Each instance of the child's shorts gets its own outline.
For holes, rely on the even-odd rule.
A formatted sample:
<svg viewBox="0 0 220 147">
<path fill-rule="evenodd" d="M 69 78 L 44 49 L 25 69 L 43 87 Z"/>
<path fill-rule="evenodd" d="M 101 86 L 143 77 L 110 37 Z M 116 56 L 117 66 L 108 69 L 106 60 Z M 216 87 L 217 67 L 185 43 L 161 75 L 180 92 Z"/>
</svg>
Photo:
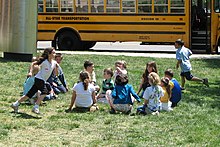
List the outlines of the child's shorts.
<svg viewBox="0 0 220 147">
<path fill-rule="evenodd" d="M 193 77 L 193 76 L 190 71 L 186 72 L 181 72 L 180 75 L 181 76 L 185 77 L 187 80 L 191 80 Z"/>
<path fill-rule="evenodd" d="M 131 111 L 132 107 L 132 105 L 128 104 L 113 104 L 113 107 L 115 111 L 124 112 L 125 113 Z"/>
</svg>

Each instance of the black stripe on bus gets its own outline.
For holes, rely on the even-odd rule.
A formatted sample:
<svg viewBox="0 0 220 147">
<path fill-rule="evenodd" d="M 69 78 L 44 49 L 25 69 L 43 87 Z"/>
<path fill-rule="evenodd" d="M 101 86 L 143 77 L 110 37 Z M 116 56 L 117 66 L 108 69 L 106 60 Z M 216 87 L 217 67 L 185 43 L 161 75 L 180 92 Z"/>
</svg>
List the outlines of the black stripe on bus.
<svg viewBox="0 0 220 147">
<path fill-rule="evenodd" d="M 108 31 L 94 30 L 79 30 L 79 33 L 116 33 L 120 34 L 118 33 L 125 34 L 185 34 L 185 32 L 178 32 L 164 31 Z"/>
<path fill-rule="evenodd" d="M 38 13 L 38 15 L 49 15 L 47 16 L 53 15 L 64 16 L 68 15 L 73 16 L 82 15 L 86 16 L 84 15 L 89 16 L 101 16 L 99 15 L 104 16 L 185 16 L 185 14 L 171 13 L 173 14 L 158 14 L 160 13 L 156 14 L 145 14 L 127 13 L 120 14 L 108 13 L 51 13 L 47 12 L 49 13 Z"/>
<path fill-rule="evenodd" d="M 43 32 L 54 33 L 57 31 L 55 30 L 38 30 L 38 32 Z"/>
<path fill-rule="evenodd" d="M 109 25 L 107 24 L 112 25 L 185 25 L 185 23 L 183 22 L 69 22 L 61 21 L 57 22 L 55 21 L 51 22 L 47 21 L 40 21 L 37 23 L 42 24 L 102 24 Z"/>
</svg>

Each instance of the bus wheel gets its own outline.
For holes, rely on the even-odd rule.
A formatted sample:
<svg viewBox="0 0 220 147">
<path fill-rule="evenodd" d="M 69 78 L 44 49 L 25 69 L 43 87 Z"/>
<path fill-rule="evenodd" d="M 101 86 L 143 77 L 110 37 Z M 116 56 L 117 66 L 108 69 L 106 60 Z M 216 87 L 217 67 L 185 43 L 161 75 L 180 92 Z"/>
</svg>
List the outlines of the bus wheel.
<svg viewBox="0 0 220 147">
<path fill-rule="evenodd" d="M 95 46 L 96 42 L 94 41 L 84 41 L 82 42 L 83 46 L 83 50 L 88 50 L 93 47 Z"/>
<path fill-rule="evenodd" d="M 80 50 L 81 48 L 81 42 L 77 36 L 72 32 L 66 31 L 62 32 L 58 37 L 58 49 L 61 50 Z"/>
</svg>

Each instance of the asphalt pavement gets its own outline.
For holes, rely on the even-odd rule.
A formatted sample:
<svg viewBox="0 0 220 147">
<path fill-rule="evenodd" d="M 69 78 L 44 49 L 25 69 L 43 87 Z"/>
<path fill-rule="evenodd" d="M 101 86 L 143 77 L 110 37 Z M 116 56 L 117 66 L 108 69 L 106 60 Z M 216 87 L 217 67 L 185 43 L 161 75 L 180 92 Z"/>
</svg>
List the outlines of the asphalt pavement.
<svg viewBox="0 0 220 147">
<path fill-rule="evenodd" d="M 117 42 L 114 43 L 110 42 L 99 42 L 89 51 L 56 51 L 65 54 L 73 54 L 82 55 L 86 54 L 95 55 L 105 55 L 110 56 L 108 55 L 115 56 L 126 56 L 145 57 L 166 58 L 175 58 L 175 54 L 176 50 L 172 45 L 140 45 L 140 42 L 125 42 L 121 43 Z M 216 59 L 220 59 L 220 55 L 214 54 L 193 54 L 190 58 L 194 58 L 211 59 L 209 58 Z M 46 41 L 47 42 L 38 42 L 38 48 L 40 49 L 52 46 L 50 42 Z"/>
</svg>

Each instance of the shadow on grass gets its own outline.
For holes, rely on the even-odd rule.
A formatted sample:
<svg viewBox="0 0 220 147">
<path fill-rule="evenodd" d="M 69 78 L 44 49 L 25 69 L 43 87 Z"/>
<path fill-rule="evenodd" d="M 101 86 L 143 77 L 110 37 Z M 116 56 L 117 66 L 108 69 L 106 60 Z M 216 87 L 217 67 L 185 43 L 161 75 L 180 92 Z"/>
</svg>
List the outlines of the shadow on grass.
<svg viewBox="0 0 220 147">
<path fill-rule="evenodd" d="M 216 68 L 220 68 L 220 60 L 218 59 L 205 59 L 207 60 L 203 60 L 207 63 L 208 66 L 209 64 L 209 67 Z M 198 60 L 200 60 L 199 58 Z"/>
<path fill-rule="evenodd" d="M 30 115 L 26 113 L 25 113 L 20 112 L 15 114 L 18 114 L 14 117 L 18 118 L 29 119 L 39 119 L 43 118 L 40 116 L 36 116 Z M 13 113 L 15 112 L 10 112 Z"/>
<path fill-rule="evenodd" d="M 67 110 L 64 111 L 67 113 L 84 113 L 91 112 L 89 110 L 91 109 L 87 108 L 73 108 L 71 111 Z"/>
<path fill-rule="evenodd" d="M 219 84 L 220 86 L 220 81 L 216 81 L 215 83 L 210 83 L 211 86 L 212 84 L 212 87 L 206 87 L 202 86 L 202 88 L 200 84 L 199 84 L 195 86 L 190 86 L 189 92 L 190 90 L 192 93 L 196 93 L 196 96 L 192 97 L 191 95 L 187 94 L 183 94 L 183 99 L 188 103 L 193 103 L 197 105 L 202 106 L 205 104 L 211 107 L 211 108 L 215 108 L 220 109 L 220 98 L 219 100 L 220 94 L 220 89 Z M 214 84 L 215 86 L 214 88 L 213 86 Z"/>
</svg>

